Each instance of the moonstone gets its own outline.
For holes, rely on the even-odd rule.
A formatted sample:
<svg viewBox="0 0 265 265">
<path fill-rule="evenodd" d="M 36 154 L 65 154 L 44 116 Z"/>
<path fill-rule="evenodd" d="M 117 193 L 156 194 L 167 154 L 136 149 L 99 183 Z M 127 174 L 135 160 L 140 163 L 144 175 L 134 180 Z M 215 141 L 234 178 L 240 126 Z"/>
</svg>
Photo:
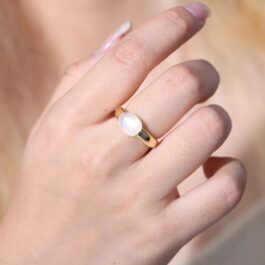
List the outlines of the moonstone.
<svg viewBox="0 0 265 265">
<path fill-rule="evenodd" d="M 140 119 L 136 114 L 128 112 L 123 112 L 118 118 L 118 123 L 120 127 L 125 134 L 129 136 L 136 136 L 142 129 L 142 123 Z"/>
</svg>

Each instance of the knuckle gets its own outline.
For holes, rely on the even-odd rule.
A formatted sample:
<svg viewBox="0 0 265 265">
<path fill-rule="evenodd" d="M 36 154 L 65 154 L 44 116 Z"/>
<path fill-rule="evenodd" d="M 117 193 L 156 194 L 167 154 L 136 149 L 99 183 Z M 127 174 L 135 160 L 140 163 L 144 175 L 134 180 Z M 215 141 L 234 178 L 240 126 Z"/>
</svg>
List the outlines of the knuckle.
<svg viewBox="0 0 265 265">
<path fill-rule="evenodd" d="M 65 113 L 65 111 L 64 110 L 62 114 L 61 111 L 57 109 L 53 109 L 45 118 L 42 126 L 43 126 L 44 131 L 48 140 L 51 141 L 56 140 L 54 141 L 62 142 L 66 140 L 70 140 L 71 135 L 73 135 L 74 131 L 74 124 L 73 119 L 70 114 L 71 113 Z"/>
<path fill-rule="evenodd" d="M 198 63 L 202 65 L 202 67 L 210 72 L 212 72 L 214 77 L 216 81 L 216 83 L 219 83 L 220 81 L 220 76 L 218 72 L 214 66 L 213 64 L 208 61 L 203 59 L 201 59 L 197 60 Z"/>
<path fill-rule="evenodd" d="M 180 9 L 173 9 L 175 10 L 169 9 L 162 13 L 162 17 L 165 19 L 170 23 L 173 23 L 175 27 L 176 26 L 183 32 L 189 32 L 192 27 L 193 23 L 193 22 L 190 16 L 187 15 L 186 12 L 182 12 L 182 10 Z"/>
<path fill-rule="evenodd" d="M 109 165 L 111 162 L 111 156 L 110 152 L 102 150 L 102 148 L 100 148 L 97 153 L 97 155 L 89 154 L 91 155 L 84 155 L 84 160 L 82 164 L 82 168 L 84 168 L 87 172 L 91 172 L 91 175 L 96 175 L 98 179 L 99 179 L 103 178 L 109 174 L 110 174 L 109 169 L 110 166 Z"/>
<path fill-rule="evenodd" d="M 204 107 L 200 109 L 198 113 L 199 115 L 200 124 L 205 128 L 203 128 L 209 135 L 209 137 L 214 138 L 219 142 L 224 140 L 229 134 L 231 130 L 232 123 L 230 118 L 226 111 L 221 107 L 217 105 L 213 105 L 205 107 Z"/>
<path fill-rule="evenodd" d="M 162 241 L 165 237 L 165 231 L 155 222 L 149 221 L 145 221 L 140 230 L 135 241 L 134 241 L 136 248 L 136 249 L 140 250 L 145 249 L 151 251 L 157 251 L 162 248 L 161 247 L 161 243 Z"/>
<path fill-rule="evenodd" d="M 197 98 L 199 96 L 200 92 L 200 79 L 194 70 L 184 65 L 177 65 L 179 66 L 174 66 L 170 69 L 169 70 L 169 78 L 167 83 L 171 86 L 178 87 L 178 88 L 183 90 L 183 93 L 187 93 Z"/>
<path fill-rule="evenodd" d="M 220 76 L 218 72 L 214 66 L 208 61 L 204 60 L 197 60 L 198 64 L 200 65 L 200 69 L 202 69 L 202 73 L 208 82 L 206 83 L 210 84 L 210 86 L 208 85 L 210 93 L 213 94 L 217 88 L 220 82 Z"/>
<path fill-rule="evenodd" d="M 233 174 L 227 174 L 225 183 L 222 193 L 223 191 L 223 197 L 225 198 L 225 202 L 228 208 L 233 208 L 241 199 L 245 189 L 246 179 L 246 175 L 245 173 L 241 174 L 244 169 L 244 167 L 241 162 L 236 162 L 238 167 L 240 168 L 240 173 L 239 171 Z"/>
<path fill-rule="evenodd" d="M 76 62 L 68 66 L 64 72 L 64 78 L 72 79 L 74 80 L 79 77 L 80 62 Z"/>
<path fill-rule="evenodd" d="M 204 68 L 212 69 L 215 70 L 215 67 L 212 65 L 213 64 L 208 61 L 204 59 L 198 59 L 193 61 L 195 62 L 202 65 Z"/>
<path fill-rule="evenodd" d="M 114 159 L 114 155 L 120 151 L 120 147 L 115 140 L 109 144 L 107 149 L 105 143 L 102 139 L 100 135 L 106 131 L 106 127 L 98 126 L 91 129 L 87 134 L 88 140 L 90 137 L 90 141 L 97 141 L 97 152 L 96 156 L 92 151 L 85 151 L 84 158 L 82 161 L 82 167 L 84 168 L 89 167 L 85 170 L 93 170 L 98 177 L 100 179 L 108 176 L 110 179 L 112 175 L 116 175 L 120 170 L 120 162 L 118 159 Z M 133 193 L 134 189 L 127 189 L 127 186 L 126 189 L 120 192 L 127 191 L 123 194 L 127 197 L 131 197 L 131 199 L 135 198 Z M 127 180 L 121 183 L 125 185 L 129 183 L 130 179 L 129 177 L 127 178 L 123 178 Z M 123 197 L 122 192 L 119 197 L 121 198 Z M 128 176 L 129 174 L 129 168 L 128 170 Z"/>
<path fill-rule="evenodd" d="M 149 67 L 148 59 L 153 51 L 152 47 L 147 43 L 143 40 L 138 37 L 130 37 L 121 42 L 114 51 L 114 59 L 119 63 L 128 67 L 132 67 L 140 65 L 144 65 L 145 67 Z"/>
<path fill-rule="evenodd" d="M 185 95 L 187 95 L 197 102 L 199 102 L 204 99 L 212 95 L 215 91 L 218 85 L 219 81 L 219 75 L 212 65 L 208 62 L 203 60 L 195 60 L 187 63 L 179 64 L 180 65 L 175 65 L 168 69 L 166 76 L 167 80 L 166 81 L 167 87 L 171 87 L 175 89 L 176 87 Z"/>
</svg>

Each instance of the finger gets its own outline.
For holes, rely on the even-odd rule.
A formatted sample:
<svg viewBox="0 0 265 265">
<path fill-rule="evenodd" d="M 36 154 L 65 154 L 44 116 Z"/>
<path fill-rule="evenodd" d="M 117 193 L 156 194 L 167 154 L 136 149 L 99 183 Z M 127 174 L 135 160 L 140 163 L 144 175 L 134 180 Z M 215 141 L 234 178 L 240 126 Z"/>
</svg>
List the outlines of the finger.
<svg viewBox="0 0 265 265">
<path fill-rule="evenodd" d="M 115 32 L 110 35 L 96 51 L 96 52 L 91 55 L 86 57 L 79 61 L 69 66 L 59 84 L 50 99 L 37 122 L 32 129 L 32 133 L 38 125 L 42 120 L 45 115 L 54 103 L 60 99 L 64 95 L 77 84 L 92 67 L 102 59 L 111 48 L 115 47 L 120 40 L 130 31 L 132 26 L 130 21 L 127 21 L 120 26 Z"/>
<path fill-rule="evenodd" d="M 129 34 L 98 64 L 83 78 L 65 100 L 64 105 L 71 105 L 73 110 L 78 113 L 75 115 L 85 122 L 98 122 L 112 114 L 115 108 L 129 99 L 140 85 L 149 72 L 159 63 L 199 30 L 204 25 L 204 20 L 197 18 L 193 15 L 186 8 L 180 7 L 176 7 L 168 10 L 146 23 L 138 29 Z M 207 8 L 203 5 L 200 5 L 203 10 Z"/>
<path fill-rule="evenodd" d="M 211 96 L 215 92 L 219 82 L 219 76 L 215 69 L 208 62 L 201 60 L 196 60 L 172 66 L 156 80 L 140 92 L 131 100 L 126 108 L 129 111 L 137 114 L 142 119 L 145 128 L 149 131 L 157 138 L 159 138 L 174 126 L 182 117 L 190 109 L 197 103 L 206 99 Z M 114 117 L 104 122 L 104 130 L 113 132 L 112 142 L 116 147 L 121 160 L 125 162 L 138 160 L 150 149 L 134 137 L 129 137 L 122 132 L 117 123 L 117 119 Z"/>
<path fill-rule="evenodd" d="M 137 114 L 145 122 L 145 128 L 149 130 L 156 138 L 159 138 L 169 131 L 193 106 L 213 95 L 216 90 L 219 83 L 219 76 L 213 66 L 207 62 L 202 60 L 194 60 L 171 67 L 155 81 L 132 99 L 128 105 L 127 110 Z M 136 144 L 137 139 L 133 138 L 134 141 L 129 141 L 127 135 L 122 136 L 127 139 L 127 146 L 135 151 L 135 155 L 142 154 L 148 150 L 148 147 L 142 144 Z"/>
<path fill-rule="evenodd" d="M 144 177 L 141 174 L 141 179 L 136 178 L 136 181 L 141 181 L 145 183 L 153 183 L 150 194 L 158 199 L 162 199 L 175 187 L 194 172 L 197 168 L 205 162 L 208 158 L 218 147 L 222 145 L 224 141 L 228 136 L 231 130 L 231 121 L 227 113 L 220 107 L 212 104 L 211 106 L 203 107 L 198 110 L 187 119 L 168 134 L 158 147 L 154 149 L 143 158 L 136 163 L 136 166 L 140 172 L 147 172 Z"/>
<path fill-rule="evenodd" d="M 178 244 L 183 245 L 195 236 L 225 216 L 229 211 L 235 207 L 240 200 L 245 189 L 246 181 L 246 171 L 244 166 L 240 161 L 230 158 L 221 158 L 213 157 L 208 160 L 205 166 L 207 168 L 210 163 L 211 170 L 213 177 L 181 197 L 171 201 L 162 214 L 162 218 L 166 223 L 166 227 L 169 229 L 168 234 L 171 238 L 172 242 L 176 241 L 176 237 L 178 240 Z"/>
<path fill-rule="evenodd" d="M 99 61 L 101 60 L 106 53 L 110 51 L 111 48 L 115 47 L 120 40 L 130 31 L 132 26 L 129 20 L 120 26 L 117 30 L 108 37 L 98 49 L 96 52 L 89 56 L 70 66 L 66 71 L 60 83 L 54 93 L 48 105 L 52 104 L 60 98 L 83 78 L 86 73 Z"/>
</svg>

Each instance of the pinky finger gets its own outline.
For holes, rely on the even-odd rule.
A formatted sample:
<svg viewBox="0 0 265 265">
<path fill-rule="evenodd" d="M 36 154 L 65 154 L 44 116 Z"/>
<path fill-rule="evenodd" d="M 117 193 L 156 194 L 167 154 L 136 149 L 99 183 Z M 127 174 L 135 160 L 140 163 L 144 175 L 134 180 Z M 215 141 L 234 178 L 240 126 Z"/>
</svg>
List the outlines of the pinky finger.
<svg viewBox="0 0 265 265">
<path fill-rule="evenodd" d="M 195 236 L 222 218 L 238 204 L 245 190 L 246 178 L 246 171 L 244 165 L 238 160 L 230 158 L 222 158 L 212 157 L 204 164 L 204 170 L 207 177 L 211 177 L 206 182 L 200 185 L 178 199 L 171 201 L 163 213 L 164 214 L 163 218 L 169 231 L 170 239 L 173 244 L 177 242 L 177 247 L 181 247 Z"/>
</svg>

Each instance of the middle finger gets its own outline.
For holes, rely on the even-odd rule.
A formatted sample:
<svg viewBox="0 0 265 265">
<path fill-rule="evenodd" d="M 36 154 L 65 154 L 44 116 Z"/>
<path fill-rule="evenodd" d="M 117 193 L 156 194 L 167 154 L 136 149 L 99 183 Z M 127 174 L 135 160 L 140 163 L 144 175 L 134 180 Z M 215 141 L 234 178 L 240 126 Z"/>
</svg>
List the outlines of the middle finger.
<svg viewBox="0 0 265 265">
<path fill-rule="evenodd" d="M 168 56 L 199 30 L 204 25 L 205 19 L 198 18 L 184 7 L 175 7 L 160 14 L 129 34 L 86 75 L 72 90 L 64 101 L 64 105 L 68 106 L 72 106 L 74 116 L 80 118 L 80 124 L 89 124 L 98 123 L 107 119 L 114 109 L 128 100 L 135 92 L 144 80 L 148 73 L 158 64 Z M 200 4 L 201 9 L 206 10 L 207 8 Z M 205 10 L 205 18 L 208 17 Z"/>
</svg>

